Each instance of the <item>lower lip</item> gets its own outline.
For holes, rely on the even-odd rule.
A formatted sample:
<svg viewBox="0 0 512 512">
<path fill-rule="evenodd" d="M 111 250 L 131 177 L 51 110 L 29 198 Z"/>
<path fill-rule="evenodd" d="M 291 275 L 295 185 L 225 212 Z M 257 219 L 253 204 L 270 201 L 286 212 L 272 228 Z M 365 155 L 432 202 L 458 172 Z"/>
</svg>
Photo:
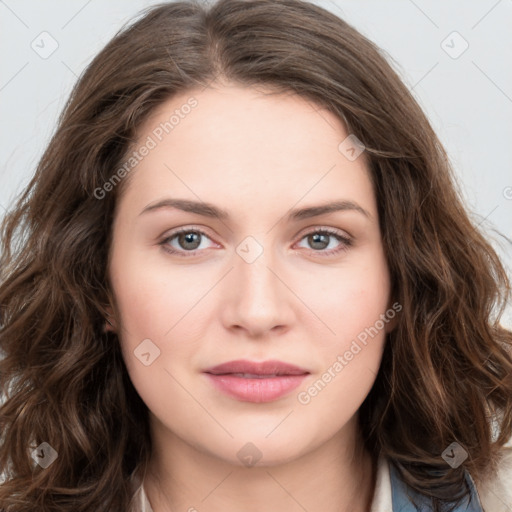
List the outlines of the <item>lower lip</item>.
<svg viewBox="0 0 512 512">
<path fill-rule="evenodd" d="M 206 373 L 209 378 L 215 387 L 229 396 L 242 401 L 260 403 L 274 401 L 286 395 L 301 384 L 304 379 L 308 374 L 296 375 L 291 375 L 263 378 L 244 378 L 228 374 L 222 375 L 217 375 Z"/>
</svg>

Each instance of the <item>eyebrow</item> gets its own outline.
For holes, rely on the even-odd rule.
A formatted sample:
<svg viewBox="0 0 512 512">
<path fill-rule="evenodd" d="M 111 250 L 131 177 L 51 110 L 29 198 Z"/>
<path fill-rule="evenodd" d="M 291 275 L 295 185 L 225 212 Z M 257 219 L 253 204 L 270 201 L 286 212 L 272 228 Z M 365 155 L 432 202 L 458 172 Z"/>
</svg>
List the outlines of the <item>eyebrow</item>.
<svg viewBox="0 0 512 512">
<path fill-rule="evenodd" d="M 220 220 L 228 220 L 229 216 L 228 212 L 210 203 L 182 199 L 166 198 L 155 203 L 151 203 L 144 208 L 139 215 L 164 208 L 173 208 L 203 216 Z M 370 213 L 355 202 L 348 200 L 339 200 L 313 206 L 291 210 L 287 216 L 288 220 L 296 221 L 314 217 L 338 211 L 356 211 L 371 219 L 372 217 Z"/>
</svg>

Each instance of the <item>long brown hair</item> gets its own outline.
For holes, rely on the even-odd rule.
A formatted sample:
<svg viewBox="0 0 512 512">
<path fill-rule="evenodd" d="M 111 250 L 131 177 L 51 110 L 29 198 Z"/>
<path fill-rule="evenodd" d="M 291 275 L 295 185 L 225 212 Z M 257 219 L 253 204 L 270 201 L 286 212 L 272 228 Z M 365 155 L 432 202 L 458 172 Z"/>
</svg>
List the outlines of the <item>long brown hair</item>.
<svg viewBox="0 0 512 512">
<path fill-rule="evenodd" d="M 103 329 L 111 294 L 107 271 L 114 209 L 127 178 L 100 198 L 98 192 L 118 171 L 142 123 L 155 108 L 175 94 L 223 80 L 248 87 L 263 85 L 277 92 L 296 93 L 336 114 L 364 144 L 377 199 L 383 240 L 391 275 L 393 296 L 403 307 L 396 329 L 389 335 L 377 380 L 360 409 L 360 425 L 369 451 L 388 457 L 408 484 L 434 499 L 437 508 L 444 499 L 465 496 L 464 468 L 478 481 L 492 472 L 503 445 L 512 435 L 512 333 L 498 324 L 511 287 L 496 253 L 469 218 L 455 186 L 448 157 L 419 106 L 379 49 L 343 20 L 320 7 L 301 0 L 222 0 L 208 7 L 194 1 L 155 5 L 119 32 L 86 69 L 75 86 L 33 178 L 2 224 L 0 348 L 4 357 L 0 362 L 2 400 L 0 422 L 0 468 L 6 480 L 0 487 L 0 509 L 20 511 L 127 511 L 132 493 L 130 477 L 144 473 L 151 451 L 147 408 L 129 380 L 116 335 Z M 45 441 L 59 454 L 46 470 L 36 465 L 30 454 Z M 463 464 L 452 469 L 440 455 L 454 441 L 469 454 Z"/>
</svg>

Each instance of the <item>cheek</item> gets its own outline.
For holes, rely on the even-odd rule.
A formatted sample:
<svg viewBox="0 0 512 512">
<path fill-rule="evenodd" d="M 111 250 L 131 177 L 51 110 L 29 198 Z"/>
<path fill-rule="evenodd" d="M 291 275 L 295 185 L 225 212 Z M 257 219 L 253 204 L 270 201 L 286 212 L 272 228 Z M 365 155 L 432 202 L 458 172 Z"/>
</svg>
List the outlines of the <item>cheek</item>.
<svg viewBox="0 0 512 512">
<path fill-rule="evenodd" d="M 151 411 L 157 411 L 161 413 L 169 408 L 169 404 L 182 398 L 182 392 L 178 383 L 182 381 L 182 372 L 175 372 L 175 367 L 190 359 L 189 352 L 193 349 L 192 344 L 182 342 L 186 334 L 183 328 L 186 324 L 186 317 L 188 301 L 183 293 L 177 293 L 160 274 L 153 273 L 149 266 L 131 273 L 129 279 L 117 282 L 116 295 L 119 313 L 119 322 L 121 326 L 119 336 L 123 357 L 130 379 L 138 393 Z"/>
<path fill-rule="evenodd" d="M 192 269 L 185 266 L 161 263 L 165 260 L 159 251 L 143 252 L 134 251 L 125 257 L 113 257 L 111 270 L 112 280 L 117 302 L 120 323 L 130 339 L 149 338 L 161 339 L 175 327 L 189 312 L 208 289 L 212 280 L 207 273 L 196 267 Z"/>
<path fill-rule="evenodd" d="M 319 355 L 319 363 L 316 367 L 316 372 L 301 388 L 297 396 L 298 402 L 308 418 L 327 414 L 325 427 L 334 431 L 350 419 L 356 412 L 374 384 L 381 362 L 387 336 L 386 327 L 395 315 L 394 310 L 388 309 L 388 290 L 385 279 L 381 280 L 379 275 L 374 275 L 365 285 L 355 276 L 345 282 L 345 288 L 334 296 L 337 306 L 327 306 L 323 309 L 325 321 L 332 331 L 321 338 L 317 338 L 316 349 Z"/>
<path fill-rule="evenodd" d="M 344 350 L 347 345 L 362 332 L 376 324 L 389 307 L 389 298 L 390 286 L 388 269 L 382 253 L 370 254 L 361 256 L 358 261 L 326 276 L 321 282 L 322 286 L 313 287 L 313 282 L 308 283 L 306 288 L 309 292 L 305 301 L 323 322 L 326 328 L 323 347 L 328 352 L 335 350 Z"/>
<path fill-rule="evenodd" d="M 180 266 L 171 267 L 163 265 L 153 257 L 135 252 L 131 254 L 119 252 L 113 254 L 111 272 L 112 282 L 118 310 L 118 333 L 124 360 L 132 381 L 141 396 L 148 405 L 153 401 L 168 397 L 167 393 L 161 393 L 162 388 L 171 394 L 177 391 L 176 383 L 166 370 L 177 371 L 176 378 L 180 380 L 180 366 L 183 361 L 190 361 L 190 357 L 198 347 L 192 339 L 198 313 L 202 305 L 199 300 L 211 286 L 212 279 L 203 272 Z"/>
<path fill-rule="evenodd" d="M 325 436 L 333 435 L 355 415 L 374 384 L 380 362 L 383 345 L 383 337 L 376 337 L 368 347 L 360 347 L 356 350 L 349 350 L 351 359 L 347 358 L 346 352 L 335 354 L 327 361 L 324 371 L 311 378 L 299 391 L 296 398 L 297 406 L 297 417 L 301 417 L 305 426 L 311 430 L 320 429 Z"/>
<path fill-rule="evenodd" d="M 379 368 L 386 339 L 386 328 L 395 316 L 389 305 L 389 276 L 384 257 L 361 259 L 357 264 L 339 273 L 338 282 L 327 282 L 318 293 L 312 293 L 309 298 L 312 308 L 327 327 L 320 338 L 311 326 L 310 338 L 317 340 L 315 349 L 319 351 L 319 362 L 316 375 L 306 383 L 298 400 L 303 405 L 315 402 L 319 408 L 336 409 L 342 415 L 344 410 L 355 412 L 372 386 Z"/>
</svg>

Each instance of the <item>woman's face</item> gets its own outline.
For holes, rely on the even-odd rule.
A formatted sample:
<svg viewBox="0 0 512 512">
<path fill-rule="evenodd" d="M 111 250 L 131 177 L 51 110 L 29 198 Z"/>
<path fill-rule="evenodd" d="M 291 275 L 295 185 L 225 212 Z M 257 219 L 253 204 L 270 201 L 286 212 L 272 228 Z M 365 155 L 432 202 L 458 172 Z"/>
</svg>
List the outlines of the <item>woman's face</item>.
<svg viewBox="0 0 512 512">
<path fill-rule="evenodd" d="M 265 95 L 253 88 L 223 87 L 181 94 L 164 103 L 141 128 L 127 188 L 118 205 L 113 228 L 113 242 L 109 271 L 117 307 L 114 329 L 118 332 L 127 369 L 135 388 L 149 408 L 153 431 L 163 438 L 179 439 L 200 451 L 235 464 L 247 464 L 247 456 L 259 464 L 274 464 L 306 454 L 337 434 L 354 432 L 357 411 L 373 384 L 380 364 L 386 334 L 392 327 L 396 309 L 390 309 L 390 281 L 379 229 L 376 200 L 361 149 L 353 144 L 338 117 L 295 95 Z M 224 368 L 216 372 L 211 368 L 237 359 L 256 363 L 272 360 L 296 366 L 298 375 L 281 365 Z M 170 205 L 176 200 L 187 201 L 194 209 Z M 338 203 L 338 209 L 322 211 L 327 203 Z"/>
</svg>

